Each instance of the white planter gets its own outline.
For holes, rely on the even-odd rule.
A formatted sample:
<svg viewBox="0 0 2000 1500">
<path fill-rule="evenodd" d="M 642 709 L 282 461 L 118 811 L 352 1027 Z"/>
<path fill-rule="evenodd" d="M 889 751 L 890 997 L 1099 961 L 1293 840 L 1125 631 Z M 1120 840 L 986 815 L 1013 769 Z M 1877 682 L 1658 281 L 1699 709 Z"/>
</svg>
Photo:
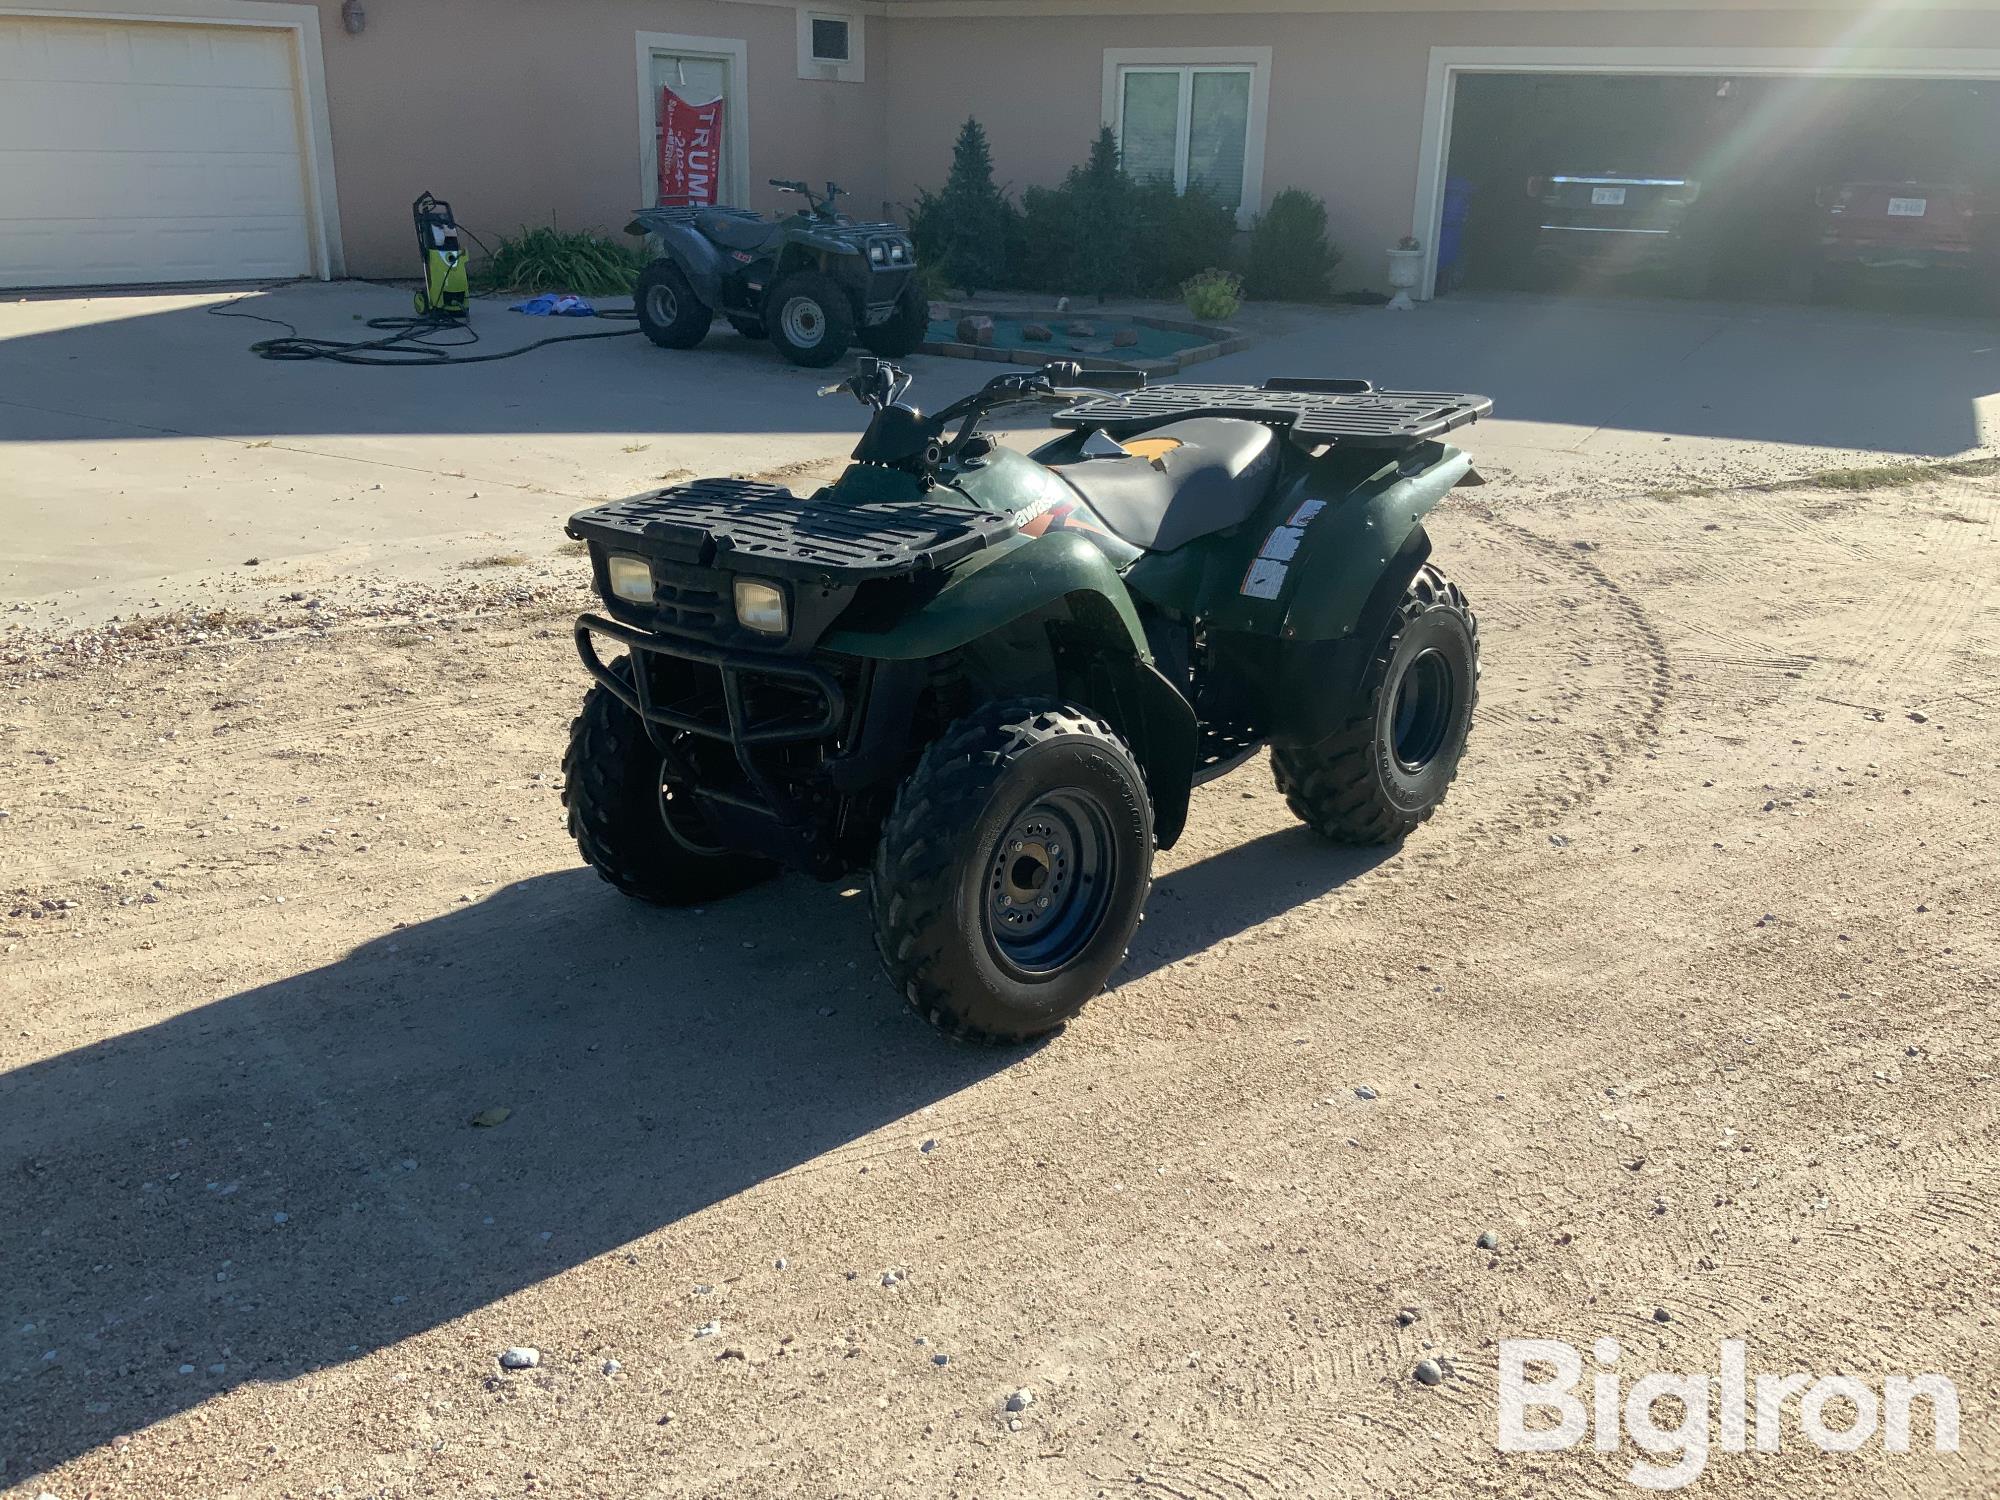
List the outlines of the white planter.
<svg viewBox="0 0 2000 1500">
<path fill-rule="evenodd" d="M 1414 306 L 1409 292 L 1421 284 L 1425 255 L 1422 249 L 1409 250 L 1392 249 L 1387 252 L 1389 284 L 1397 291 L 1388 306 L 1389 310 L 1410 310 Z"/>
</svg>

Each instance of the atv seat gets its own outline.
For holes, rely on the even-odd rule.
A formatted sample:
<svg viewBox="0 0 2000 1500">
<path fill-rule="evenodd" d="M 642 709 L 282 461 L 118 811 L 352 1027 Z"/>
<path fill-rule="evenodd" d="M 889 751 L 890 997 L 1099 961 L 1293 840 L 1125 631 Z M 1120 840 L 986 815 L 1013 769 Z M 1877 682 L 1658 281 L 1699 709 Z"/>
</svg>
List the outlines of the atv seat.
<svg viewBox="0 0 2000 1500">
<path fill-rule="evenodd" d="M 1210 417 L 1169 423 L 1122 440 L 1132 456 L 1090 458 L 1054 466 L 1103 524 L 1128 543 L 1149 551 L 1170 551 L 1196 539 L 1233 527 L 1248 519 L 1267 496 L 1280 465 L 1277 444 L 1270 427 L 1246 419 Z"/>
<path fill-rule="evenodd" d="M 707 239 L 726 248 L 754 253 L 782 234 L 782 225 L 743 217 L 739 214 L 709 210 L 697 213 L 696 226 Z"/>
</svg>

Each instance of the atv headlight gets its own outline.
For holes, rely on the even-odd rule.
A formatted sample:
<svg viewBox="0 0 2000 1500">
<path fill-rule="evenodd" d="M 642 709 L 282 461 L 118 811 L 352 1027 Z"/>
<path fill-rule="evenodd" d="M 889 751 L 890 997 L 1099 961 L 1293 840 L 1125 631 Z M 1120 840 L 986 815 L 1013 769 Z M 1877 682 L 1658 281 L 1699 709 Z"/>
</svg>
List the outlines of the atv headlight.
<svg viewBox="0 0 2000 1500">
<path fill-rule="evenodd" d="M 738 577 L 734 584 L 734 597 L 737 620 L 744 628 L 766 634 L 784 635 L 788 628 L 785 594 L 778 584 L 758 579 Z"/>
<path fill-rule="evenodd" d="M 878 265 L 884 264 L 888 256 L 888 250 L 882 242 L 876 242 L 870 245 L 868 253 L 871 263 Z"/>
<path fill-rule="evenodd" d="M 608 582 L 612 593 L 620 599 L 637 603 L 651 603 L 654 597 L 651 567 L 645 559 L 627 555 L 613 554 L 607 557 L 606 568 Z"/>
</svg>

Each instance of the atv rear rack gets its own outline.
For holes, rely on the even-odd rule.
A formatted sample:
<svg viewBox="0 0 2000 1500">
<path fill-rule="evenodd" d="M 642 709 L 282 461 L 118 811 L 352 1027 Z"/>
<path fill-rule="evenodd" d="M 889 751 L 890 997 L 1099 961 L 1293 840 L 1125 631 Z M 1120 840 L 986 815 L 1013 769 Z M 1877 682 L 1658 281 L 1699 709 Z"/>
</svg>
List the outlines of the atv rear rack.
<svg viewBox="0 0 2000 1500">
<path fill-rule="evenodd" d="M 1492 399 L 1480 395 L 1379 390 L 1366 380 L 1277 377 L 1259 386 L 1172 384 L 1151 386 L 1122 395 L 1089 399 L 1064 408 L 1050 419 L 1060 427 L 1100 429 L 1113 439 L 1177 420 L 1198 417 L 1231 417 L 1261 422 L 1287 435 L 1299 446 L 1402 450 L 1423 444 L 1491 413 Z"/>
</svg>

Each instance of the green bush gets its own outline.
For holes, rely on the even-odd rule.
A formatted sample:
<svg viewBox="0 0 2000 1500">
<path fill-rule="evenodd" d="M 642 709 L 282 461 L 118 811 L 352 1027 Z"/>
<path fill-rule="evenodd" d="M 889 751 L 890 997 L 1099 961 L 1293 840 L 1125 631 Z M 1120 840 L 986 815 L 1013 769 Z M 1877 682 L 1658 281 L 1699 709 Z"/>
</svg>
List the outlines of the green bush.
<svg viewBox="0 0 2000 1500">
<path fill-rule="evenodd" d="M 1180 290 L 1184 303 L 1194 317 L 1205 322 L 1218 322 L 1233 316 L 1241 306 L 1242 279 L 1228 271 L 1212 267 L 1197 273 L 1182 283 Z"/>
<path fill-rule="evenodd" d="M 1237 232 L 1234 211 L 1210 191 L 1194 183 L 1184 192 L 1176 192 L 1171 183 L 1156 181 L 1135 186 L 1131 249 L 1134 289 L 1147 295 L 1174 296 L 1188 279 L 1204 269 L 1220 266 L 1231 259 Z"/>
<path fill-rule="evenodd" d="M 1329 295 L 1328 278 L 1341 257 L 1326 238 L 1327 215 L 1323 200 L 1303 190 L 1289 187 L 1275 196 L 1268 211 L 1259 217 L 1250 236 L 1246 283 L 1249 296 L 1264 300 L 1321 301 Z"/>
<path fill-rule="evenodd" d="M 1006 274 L 1010 221 L 1018 215 L 994 180 L 990 150 L 983 127 L 970 117 L 961 128 L 954 147 L 952 166 L 944 189 L 936 194 L 921 189 L 911 215 L 911 231 L 920 262 L 936 267 L 943 280 L 970 293 L 1000 285 Z"/>
<path fill-rule="evenodd" d="M 644 255 L 622 242 L 593 231 L 561 231 L 552 227 L 538 227 L 500 238 L 487 261 L 479 269 L 477 280 L 482 289 L 529 292 L 566 291 L 587 297 L 629 293 L 645 261 Z"/>
</svg>

